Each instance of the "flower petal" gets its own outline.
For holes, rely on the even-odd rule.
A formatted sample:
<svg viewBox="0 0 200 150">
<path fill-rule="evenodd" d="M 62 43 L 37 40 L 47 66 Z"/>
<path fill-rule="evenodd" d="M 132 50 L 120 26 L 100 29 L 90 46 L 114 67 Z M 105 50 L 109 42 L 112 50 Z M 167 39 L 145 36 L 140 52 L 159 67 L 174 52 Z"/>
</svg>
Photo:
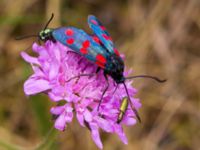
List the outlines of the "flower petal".
<svg viewBox="0 0 200 150">
<path fill-rule="evenodd" d="M 33 95 L 47 90 L 51 88 L 51 86 L 50 86 L 48 81 L 43 79 L 41 79 L 29 78 L 24 84 L 24 91 L 26 95 Z"/>
<path fill-rule="evenodd" d="M 54 62 L 50 65 L 49 76 L 50 81 L 51 80 L 57 77 L 59 69 L 59 65 L 55 62 Z"/>
<path fill-rule="evenodd" d="M 85 126 L 84 123 L 84 119 L 82 114 L 77 112 L 76 115 L 76 117 L 79 122 L 81 126 Z"/>
<path fill-rule="evenodd" d="M 50 111 L 52 114 L 56 115 L 60 115 L 64 110 L 65 106 L 55 106 L 57 107 L 52 107 Z"/>
<path fill-rule="evenodd" d="M 54 127 L 59 130 L 64 131 L 64 130 L 66 126 L 66 124 L 65 115 L 63 114 L 61 115 L 57 118 L 55 122 Z"/>
<path fill-rule="evenodd" d="M 87 122 L 91 122 L 92 120 L 92 114 L 86 109 L 84 112 L 84 118 Z"/>
<path fill-rule="evenodd" d="M 123 128 L 119 125 L 115 125 L 115 130 L 121 140 L 124 144 L 128 144 L 128 141 L 126 136 L 124 132 L 123 133 Z"/>
<path fill-rule="evenodd" d="M 100 117 L 97 117 L 97 120 L 96 120 L 98 124 L 99 128 L 100 127 L 107 132 L 113 132 L 114 131 L 112 126 L 111 123 L 104 119 Z"/>
<path fill-rule="evenodd" d="M 141 104 L 139 99 L 137 98 L 131 98 L 131 100 L 133 104 L 136 109 L 141 107 Z"/>
<path fill-rule="evenodd" d="M 73 118 L 73 109 L 70 105 L 66 105 L 66 110 L 65 108 L 66 114 L 65 119 L 67 123 L 71 122 Z"/>
<path fill-rule="evenodd" d="M 98 126 L 96 124 L 92 123 L 88 124 L 90 125 L 91 131 L 91 135 L 93 140 L 97 146 L 101 149 L 103 149 L 103 147 L 100 137 L 98 129 Z"/>
<path fill-rule="evenodd" d="M 127 117 L 125 117 L 122 122 L 123 122 L 123 124 L 130 126 L 136 124 L 136 122 L 137 122 L 135 118 Z"/>
<path fill-rule="evenodd" d="M 24 52 L 21 52 L 21 55 L 24 60 L 29 63 L 40 65 L 40 63 L 39 63 L 37 58 L 35 57 L 33 57 Z"/>
</svg>

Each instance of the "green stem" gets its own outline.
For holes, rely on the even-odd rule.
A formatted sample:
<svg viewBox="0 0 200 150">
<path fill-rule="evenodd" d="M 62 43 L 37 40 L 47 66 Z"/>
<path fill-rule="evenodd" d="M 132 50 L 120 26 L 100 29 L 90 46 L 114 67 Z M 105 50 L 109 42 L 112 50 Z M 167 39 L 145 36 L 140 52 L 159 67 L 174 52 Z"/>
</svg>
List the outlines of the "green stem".
<svg viewBox="0 0 200 150">
<path fill-rule="evenodd" d="M 57 136 L 57 134 L 58 132 L 52 127 L 49 132 L 46 136 L 43 141 L 36 145 L 38 146 L 34 147 L 25 147 L 14 144 L 1 140 L 0 141 L 0 149 L 3 148 L 1 149 L 10 150 L 28 150 L 26 149 L 31 150 L 46 150 L 46 149 L 50 150 L 52 145 L 53 145 Z"/>
<path fill-rule="evenodd" d="M 10 143 L 0 140 L 0 148 L 8 150 L 22 150 L 25 149 L 17 145 Z"/>
<path fill-rule="evenodd" d="M 57 132 L 58 134 L 57 130 L 52 127 L 49 132 L 45 138 L 35 149 L 35 150 L 39 150 L 50 149 L 50 146 L 54 143 L 57 136 Z"/>
</svg>

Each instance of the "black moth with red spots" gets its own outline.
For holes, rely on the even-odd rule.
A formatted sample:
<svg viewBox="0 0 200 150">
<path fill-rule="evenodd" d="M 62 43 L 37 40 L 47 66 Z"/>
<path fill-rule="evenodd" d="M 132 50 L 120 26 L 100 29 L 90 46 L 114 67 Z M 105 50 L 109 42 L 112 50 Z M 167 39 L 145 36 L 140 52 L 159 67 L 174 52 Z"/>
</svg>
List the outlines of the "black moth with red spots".
<svg viewBox="0 0 200 150">
<path fill-rule="evenodd" d="M 107 75 L 111 76 L 117 84 L 123 84 L 128 96 L 129 104 L 135 115 L 140 122 L 140 118 L 134 106 L 131 101 L 125 82 L 126 79 L 139 78 L 143 77 L 144 78 L 150 78 L 155 80 L 159 82 L 163 82 L 166 80 L 160 80 L 159 78 L 147 75 L 141 75 L 129 77 L 125 78 L 123 74 L 124 72 L 124 63 L 118 51 L 115 47 L 113 43 L 112 39 L 106 29 L 95 16 L 92 15 L 88 16 L 88 22 L 89 26 L 93 31 L 95 35 L 89 35 L 84 31 L 80 29 L 73 27 L 64 27 L 53 29 L 46 28 L 53 17 L 53 13 L 52 16 L 46 25 L 44 29 L 39 34 L 39 39 L 45 42 L 45 41 L 50 40 L 54 42 L 59 42 L 68 47 L 78 54 L 83 56 L 92 62 L 94 62 L 98 67 L 96 73 L 92 74 L 81 74 L 76 77 L 84 76 L 88 76 L 95 75 L 100 69 L 104 69 L 104 74 L 106 81 L 106 85 L 105 89 L 102 94 L 101 98 L 99 102 L 98 109 L 99 110 L 103 97 L 109 86 L 108 78 Z M 77 78 L 73 77 L 72 79 Z"/>
</svg>

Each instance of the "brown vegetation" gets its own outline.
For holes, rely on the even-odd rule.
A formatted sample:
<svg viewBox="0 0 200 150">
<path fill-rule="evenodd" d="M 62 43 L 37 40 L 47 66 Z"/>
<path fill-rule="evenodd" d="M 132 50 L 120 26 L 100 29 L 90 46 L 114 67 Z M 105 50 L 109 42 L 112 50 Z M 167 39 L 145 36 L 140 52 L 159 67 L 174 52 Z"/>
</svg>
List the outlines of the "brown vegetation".
<svg viewBox="0 0 200 150">
<path fill-rule="evenodd" d="M 30 66 L 24 63 L 20 56 L 20 52 L 24 50 L 32 44 L 35 39 L 30 39 L 18 41 L 14 40 L 15 36 L 39 33 L 52 12 L 55 12 L 55 18 L 50 25 L 52 27 L 72 25 L 89 31 L 87 24 L 87 14 L 95 14 L 104 24 L 108 29 L 112 36 L 120 52 L 126 55 L 126 64 L 133 69 L 135 74 L 149 74 L 169 79 L 166 83 L 162 84 L 143 79 L 135 80 L 133 86 L 139 90 L 137 97 L 141 99 L 143 106 L 139 111 L 142 119 L 142 123 L 132 127 L 125 127 L 129 141 L 129 145 L 123 145 L 116 135 L 110 135 L 102 133 L 102 138 L 105 149 L 114 150 L 114 149 L 135 150 L 195 150 L 199 149 L 200 131 L 200 43 L 200 4 L 199 0 L 184 0 L 180 1 L 164 0 L 134 0 L 101 1 L 99 0 L 69 0 L 63 1 L 59 0 L 55 1 L 48 0 L 44 1 L 34 0 L 18 0 L 14 1 L 2 0 L 0 2 L 0 149 L 59 149 L 63 150 L 78 149 L 97 149 L 90 137 L 89 132 L 78 125 L 75 118 L 73 124 L 69 125 L 65 132 L 60 132 L 50 131 L 53 125 L 49 111 L 51 104 L 45 95 L 35 96 L 27 98 L 24 94 L 23 89 L 23 83 L 31 73 Z M 46 136 L 49 132 L 51 136 Z"/>
</svg>

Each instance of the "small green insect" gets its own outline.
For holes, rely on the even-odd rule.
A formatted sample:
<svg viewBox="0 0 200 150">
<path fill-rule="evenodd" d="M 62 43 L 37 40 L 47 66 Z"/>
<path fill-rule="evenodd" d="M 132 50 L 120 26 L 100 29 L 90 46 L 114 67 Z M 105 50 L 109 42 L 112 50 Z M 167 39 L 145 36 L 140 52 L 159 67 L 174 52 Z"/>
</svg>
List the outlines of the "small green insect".
<svg viewBox="0 0 200 150">
<path fill-rule="evenodd" d="M 117 122 L 118 124 L 122 121 L 125 114 L 127 110 L 128 106 L 128 100 L 129 102 L 128 97 L 124 97 L 122 100 L 119 111 Z"/>
</svg>

